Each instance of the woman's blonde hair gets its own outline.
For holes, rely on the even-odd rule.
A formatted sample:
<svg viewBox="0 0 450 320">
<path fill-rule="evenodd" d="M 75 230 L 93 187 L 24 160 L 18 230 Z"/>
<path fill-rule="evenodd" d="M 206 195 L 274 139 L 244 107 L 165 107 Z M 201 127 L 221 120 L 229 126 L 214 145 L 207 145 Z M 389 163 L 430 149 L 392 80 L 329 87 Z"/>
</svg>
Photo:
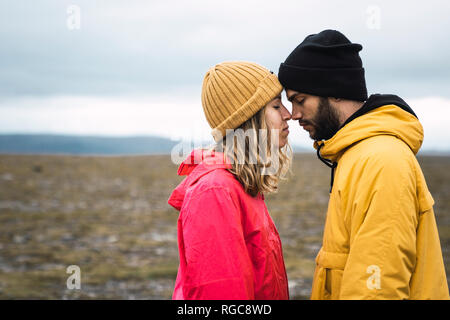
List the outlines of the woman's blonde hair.
<svg viewBox="0 0 450 320">
<path fill-rule="evenodd" d="M 281 148 L 277 147 L 273 148 L 271 135 L 268 128 L 265 117 L 266 106 L 260 110 L 251 118 L 245 122 L 233 132 L 240 131 L 245 134 L 239 138 L 239 135 L 233 134 L 231 140 L 229 134 L 225 137 L 212 148 L 216 151 L 220 151 L 224 153 L 232 163 L 232 168 L 228 170 L 235 175 L 247 193 L 254 197 L 260 194 L 277 192 L 280 180 L 285 180 L 286 175 L 290 170 L 292 155 L 292 150 L 288 142 Z M 272 172 L 275 164 L 276 171 Z M 275 160 L 277 164 L 273 163 Z"/>
</svg>

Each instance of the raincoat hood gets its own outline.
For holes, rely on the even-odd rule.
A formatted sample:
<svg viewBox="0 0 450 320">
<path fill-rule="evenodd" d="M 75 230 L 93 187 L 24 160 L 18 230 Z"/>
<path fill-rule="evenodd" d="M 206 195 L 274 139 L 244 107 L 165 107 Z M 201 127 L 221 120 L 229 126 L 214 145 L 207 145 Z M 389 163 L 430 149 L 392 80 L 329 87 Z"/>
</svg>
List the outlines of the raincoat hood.
<svg viewBox="0 0 450 320">
<path fill-rule="evenodd" d="M 219 169 L 231 169 L 232 167 L 230 162 L 223 153 L 212 151 L 198 149 L 192 151 L 190 155 L 180 164 L 177 174 L 180 176 L 187 176 L 173 191 L 169 198 L 168 203 L 177 210 L 180 210 L 184 201 L 187 189 L 198 181 L 202 177 L 212 171 Z"/>
<path fill-rule="evenodd" d="M 423 128 L 418 119 L 410 107 L 400 97 L 393 95 L 383 95 L 378 94 L 371 95 L 361 109 L 356 112 L 331 139 L 324 141 L 318 141 L 314 142 L 314 146 L 317 150 L 320 146 L 320 156 L 333 162 L 337 162 L 345 150 L 349 147 L 363 140 L 374 136 L 383 135 L 389 135 L 394 136 L 403 141 L 416 155 L 422 144 L 424 135 Z"/>
</svg>

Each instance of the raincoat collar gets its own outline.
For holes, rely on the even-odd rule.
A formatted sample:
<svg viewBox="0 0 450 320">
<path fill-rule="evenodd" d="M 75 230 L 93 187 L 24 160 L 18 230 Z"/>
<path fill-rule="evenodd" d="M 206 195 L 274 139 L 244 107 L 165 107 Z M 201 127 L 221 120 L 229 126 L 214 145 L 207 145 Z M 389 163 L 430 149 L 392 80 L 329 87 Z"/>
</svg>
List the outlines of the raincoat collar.
<svg viewBox="0 0 450 320">
<path fill-rule="evenodd" d="M 347 119 L 341 128 L 353 120 L 370 111 L 379 107 L 386 105 L 395 105 L 417 117 L 412 109 L 403 99 L 398 96 L 390 94 L 372 94 L 363 105 L 363 106 Z"/>
<path fill-rule="evenodd" d="M 324 141 L 314 141 L 314 148 L 320 149 L 319 155 L 324 158 L 332 162 L 337 162 L 347 148 L 352 145 L 358 142 L 371 137 L 379 135 L 393 135 L 400 139 L 409 146 L 412 151 L 417 154 L 423 142 L 423 128 L 413 111 L 408 111 L 406 107 L 392 104 L 377 106 L 381 99 L 373 99 L 375 107 L 369 111 L 347 122 L 331 139 Z M 365 105 L 361 109 L 371 107 L 368 100 Z"/>
<path fill-rule="evenodd" d="M 187 189 L 205 175 L 212 171 L 219 169 L 231 169 L 232 167 L 230 160 L 222 153 L 203 149 L 197 149 L 192 151 L 190 155 L 180 164 L 177 174 L 181 176 L 187 176 L 173 191 L 167 202 L 176 209 L 180 210 L 182 206 Z"/>
</svg>

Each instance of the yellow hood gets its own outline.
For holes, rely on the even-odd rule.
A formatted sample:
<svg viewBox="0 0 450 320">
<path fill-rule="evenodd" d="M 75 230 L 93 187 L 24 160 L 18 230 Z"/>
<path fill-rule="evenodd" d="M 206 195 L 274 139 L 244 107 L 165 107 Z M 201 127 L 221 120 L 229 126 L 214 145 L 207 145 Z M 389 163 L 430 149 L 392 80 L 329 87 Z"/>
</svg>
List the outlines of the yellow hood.
<svg viewBox="0 0 450 320">
<path fill-rule="evenodd" d="M 314 149 L 323 144 L 320 153 L 323 158 L 336 162 L 338 161 L 344 151 L 350 146 L 362 140 L 379 135 L 391 135 L 398 138 L 408 145 L 415 155 L 422 145 L 424 135 L 422 126 L 418 119 L 412 114 L 393 104 L 389 104 L 377 108 L 366 113 L 358 117 L 341 128 L 331 139 L 324 141 L 318 141 L 314 142 Z"/>
</svg>

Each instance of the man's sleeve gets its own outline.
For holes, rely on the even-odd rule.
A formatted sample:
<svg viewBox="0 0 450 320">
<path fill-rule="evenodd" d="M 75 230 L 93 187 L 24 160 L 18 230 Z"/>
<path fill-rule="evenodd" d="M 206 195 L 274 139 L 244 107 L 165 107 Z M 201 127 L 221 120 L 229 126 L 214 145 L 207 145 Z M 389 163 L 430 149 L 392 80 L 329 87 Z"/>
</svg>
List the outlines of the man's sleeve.
<svg viewBox="0 0 450 320">
<path fill-rule="evenodd" d="M 246 246 L 241 220 L 241 213 L 235 204 L 228 190 L 224 188 L 216 188 L 206 189 L 191 199 L 183 209 L 183 219 L 182 223 L 186 262 L 186 278 L 183 287 L 185 299 L 232 299 L 241 300 L 254 299 L 253 276 L 252 264 Z"/>
<path fill-rule="evenodd" d="M 405 157 L 398 157 L 394 154 L 389 154 L 368 159 L 361 173 L 361 180 L 354 186 L 355 190 L 351 206 L 351 214 L 350 249 L 341 283 L 340 299 L 409 299 L 409 285 L 416 259 L 416 231 L 418 220 L 416 205 L 417 205 L 414 170 Z"/>
</svg>

